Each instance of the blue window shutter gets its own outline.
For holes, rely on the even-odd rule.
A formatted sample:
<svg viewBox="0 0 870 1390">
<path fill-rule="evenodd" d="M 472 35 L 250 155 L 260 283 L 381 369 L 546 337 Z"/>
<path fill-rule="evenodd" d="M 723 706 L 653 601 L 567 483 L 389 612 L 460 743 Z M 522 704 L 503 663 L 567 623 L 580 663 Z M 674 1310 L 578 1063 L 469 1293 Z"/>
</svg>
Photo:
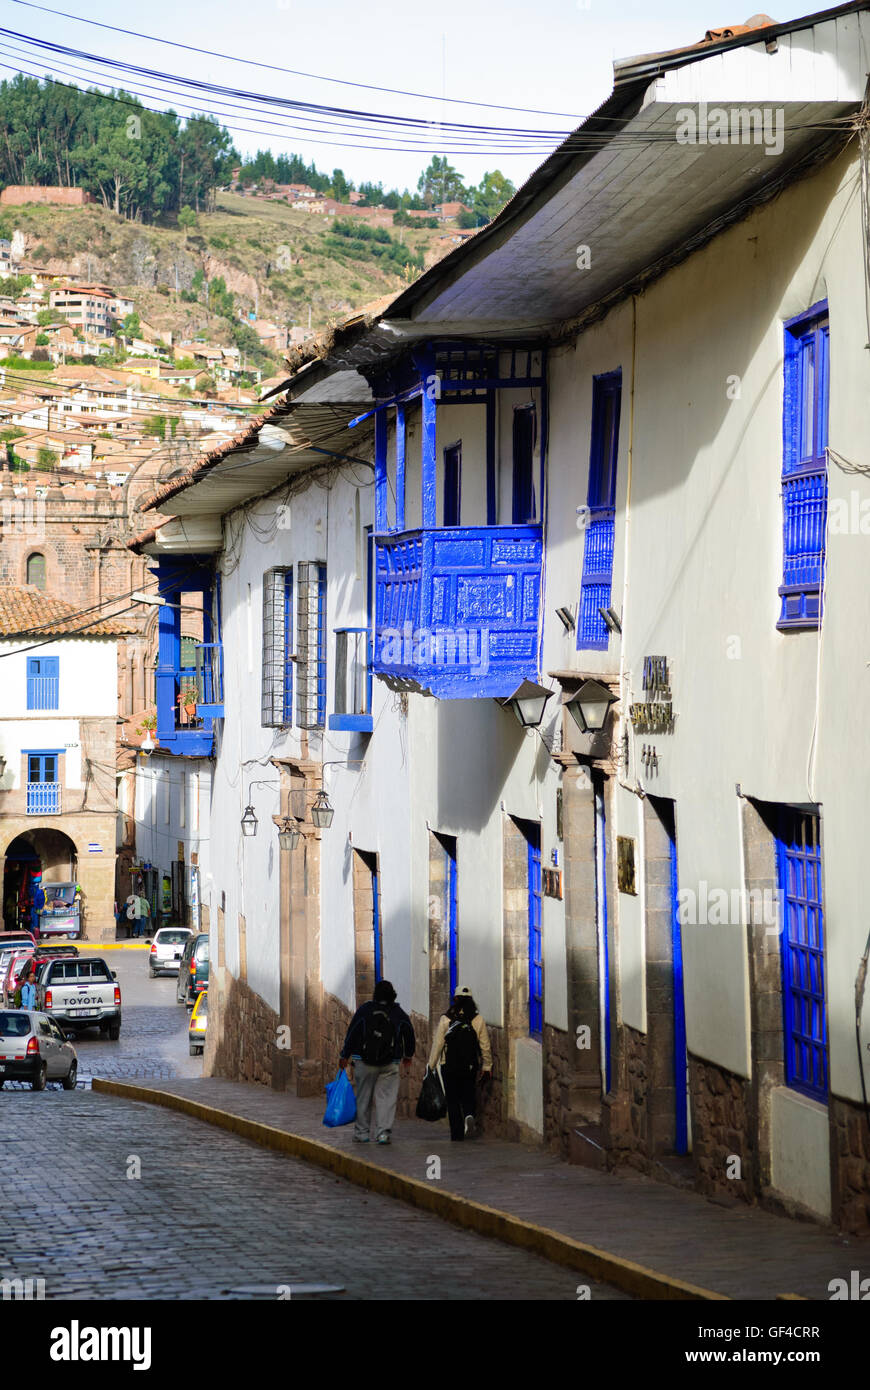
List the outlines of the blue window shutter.
<svg viewBox="0 0 870 1390">
<path fill-rule="evenodd" d="M 826 303 L 821 303 L 785 325 L 784 358 L 782 499 L 783 513 L 783 577 L 779 592 L 781 604 L 778 626 L 781 630 L 817 628 L 821 618 L 828 492 L 826 451 L 828 435 L 829 365 L 829 329 Z"/>
<path fill-rule="evenodd" d="M 284 578 L 284 654 L 283 697 L 283 724 L 292 724 L 293 694 L 293 664 L 292 660 L 294 639 L 292 570 L 286 570 Z"/>
<path fill-rule="evenodd" d="M 607 650 L 609 631 L 598 610 L 610 607 L 615 525 L 615 496 L 621 402 L 621 369 L 595 378 L 593 382 L 592 432 L 587 502 L 589 511 L 585 536 L 579 619 L 577 626 L 577 650 Z"/>
<path fill-rule="evenodd" d="M 326 565 L 317 565 L 317 640 L 316 663 L 316 725 L 323 726 L 326 722 L 326 688 L 327 684 L 326 663 Z"/>
</svg>

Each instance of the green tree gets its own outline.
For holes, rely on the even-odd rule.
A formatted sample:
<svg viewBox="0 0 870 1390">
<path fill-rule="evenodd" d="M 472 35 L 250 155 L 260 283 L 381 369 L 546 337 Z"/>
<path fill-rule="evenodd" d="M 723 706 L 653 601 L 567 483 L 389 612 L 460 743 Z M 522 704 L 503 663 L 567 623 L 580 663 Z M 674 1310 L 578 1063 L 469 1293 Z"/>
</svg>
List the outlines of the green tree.
<svg viewBox="0 0 870 1390">
<path fill-rule="evenodd" d="M 346 203 L 351 190 L 351 186 L 341 169 L 337 168 L 333 170 L 332 179 L 332 196 L 341 203 Z"/>
<path fill-rule="evenodd" d="M 35 344 L 38 347 L 45 347 L 49 345 L 50 341 L 49 335 L 42 333 L 36 335 Z"/>
<path fill-rule="evenodd" d="M 516 187 L 500 170 L 485 173 L 478 187 L 469 190 L 471 206 L 476 218 L 474 225 L 482 225 L 494 219 L 504 206 L 516 194 Z"/>
<path fill-rule="evenodd" d="M 125 317 L 121 326 L 121 331 L 124 337 L 132 339 L 141 337 L 141 322 L 139 314 L 134 311 Z"/>
<path fill-rule="evenodd" d="M 427 208 L 444 202 L 457 201 L 465 201 L 468 195 L 457 170 L 449 164 L 446 156 L 440 157 L 435 155 L 428 167 L 420 176 L 417 187 L 422 196 L 424 204 Z"/>
<path fill-rule="evenodd" d="M 184 205 L 178 213 L 178 225 L 185 229 L 188 229 L 196 225 L 197 221 L 196 214 L 189 205 Z"/>
<path fill-rule="evenodd" d="M 53 450 L 46 447 L 40 447 L 37 456 L 37 466 L 39 469 L 48 470 L 56 468 L 58 463 L 58 454 Z"/>
</svg>

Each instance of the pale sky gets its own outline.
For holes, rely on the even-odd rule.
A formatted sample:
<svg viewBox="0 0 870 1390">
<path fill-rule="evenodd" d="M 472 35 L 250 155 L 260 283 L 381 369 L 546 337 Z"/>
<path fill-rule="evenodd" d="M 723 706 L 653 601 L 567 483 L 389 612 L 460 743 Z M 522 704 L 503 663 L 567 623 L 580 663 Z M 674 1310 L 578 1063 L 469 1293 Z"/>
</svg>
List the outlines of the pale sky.
<svg viewBox="0 0 870 1390">
<path fill-rule="evenodd" d="M 145 4 L 119 5 L 116 0 L 44 0 L 47 7 L 79 16 L 68 20 L 10 0 L 0 0 L 0 26 L 9 30 L 170 73 L 260 93 L 396 115 L 504 126 L 566 131 L 595 109 L 612 91 L 612 60 L 699 41 L 707 28 L 746 22 L 752 0 L 656 0 L 591 0 L 445 0 L 426 8 L 401 0 L 219 0 L 148 0 Z M 318 144 L 282 126 L 260 133 L 252 112 L 221 115 L 243 154 L 260 146 L 301 155 L 328 173 L 340 166 L 349 178 L 412 187 L 431 154 L 340 147 L 333 132 L 317 131 Z M 82 23 L 83 18 L 306 73 L 422 93 L 434 99 L 421 101 L 286 74 L 193 53 Z M 477 182 L 486 170 L 499 168 L 519 185 L 541 161 L 552 139 L 536 156 L 470 151 L 448 156 L 466 181 Z M 67 64 L 66 78 L 85 86 L 100 70 L 85 61 L 50 55 L 24 57 L 20 43 L 0 34 L 0 78 L 19 68 L 41 75 L 54 65 Z M 441 104 L 442 86 L 447 96 L 566 114 L 543 116 Z M 778 22 L 816 12 L 823 5 L 790 0 L 789 8 L 772 14 Z M 187 112 L 180 103 L 143 89 L 145 104 Z M 199 110 L 227 111 L 227 99 L 191 98 Z M 135 91 L 136 77 L 125 84 Z"/>
</svg>

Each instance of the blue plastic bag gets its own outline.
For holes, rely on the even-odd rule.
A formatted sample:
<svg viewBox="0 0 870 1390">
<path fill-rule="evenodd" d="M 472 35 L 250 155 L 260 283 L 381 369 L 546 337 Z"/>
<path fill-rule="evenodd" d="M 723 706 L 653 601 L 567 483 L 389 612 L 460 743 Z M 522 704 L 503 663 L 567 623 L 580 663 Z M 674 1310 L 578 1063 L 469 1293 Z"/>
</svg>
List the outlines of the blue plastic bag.
<svg viewBox="0 0 870 1390">
<path fill-rule="evenodd" d="M 334 1081 L 327 1084 L 326 1089 L 328 1099 L 323 1124 L 329 1127 L 338 1127 L 352 1122 L 356 1117 L 356 1103 L 353 1088 L 345 1070 L 339 1069 Z"/>
</svg>

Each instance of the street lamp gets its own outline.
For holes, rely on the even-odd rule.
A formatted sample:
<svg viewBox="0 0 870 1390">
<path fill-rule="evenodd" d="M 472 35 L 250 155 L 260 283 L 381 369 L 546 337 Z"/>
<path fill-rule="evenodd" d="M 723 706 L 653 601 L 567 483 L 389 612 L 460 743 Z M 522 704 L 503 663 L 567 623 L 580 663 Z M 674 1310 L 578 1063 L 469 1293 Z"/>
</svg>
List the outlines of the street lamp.
<svg viewBox="0 0 870 1390">
<path fill-rule="evenodd" d="M 256 835 L 258 822 L 254 812 L 253 806 L 249 804 L 245 809 L 243 817 L 241 821 L 241 828 L 244 836 L 251 837 Z"/>
<path fill-rule="evenodd" d="M 331 825 L 334 815 L 334 809 L 331 805 L 325 790 L 320 789 L 311 808 L 311 816 L 313 824 L 319 829 L 328 829 Z"/>
<path fill-rule="evenodd" d="M 527 679 L 509 697 L 497 699 L 502 707 L 511 708 L 522 727 L 539 727 L 543 719 L 546 703 L 554 692 Z"/>
<path fill-rule="evenodd" d="M 298 844 L 301 837 L 301 832 L 297 826 L 292 825 L 289 819 L 285 818 L 282 825 L 278 831 L 278 837 L 279 845 L 282 850 L 294 850 Z"/>
<path fill-rule="evenodd" d="M 610 706 L 617 698 L 608 687 L 595 680 L 587 680 L 565 704 L 567 709 L 583 733 L 594 733 L 603 729 Z"/>
</svg>

